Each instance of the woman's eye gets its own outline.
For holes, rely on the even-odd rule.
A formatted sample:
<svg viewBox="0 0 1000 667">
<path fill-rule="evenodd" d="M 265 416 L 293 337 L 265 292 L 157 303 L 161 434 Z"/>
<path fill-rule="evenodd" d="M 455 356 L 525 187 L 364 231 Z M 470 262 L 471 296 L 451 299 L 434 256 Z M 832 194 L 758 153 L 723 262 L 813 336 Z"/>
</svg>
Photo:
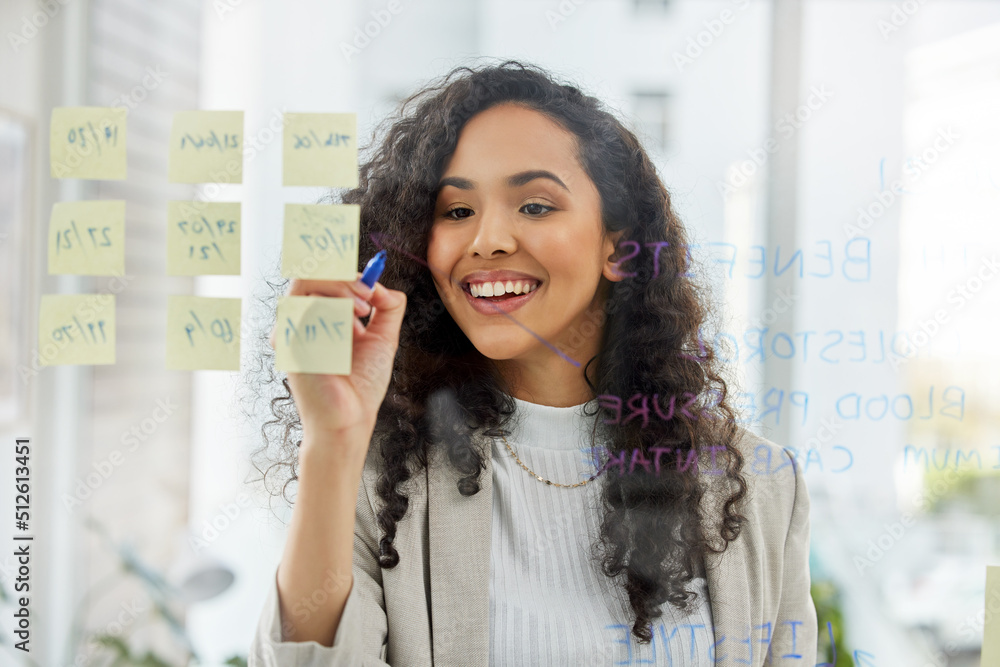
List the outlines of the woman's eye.
<svg viewBox="0 0 1000 667">
<path fill-rule="evenodd" d="M 528 209 L 530 207 L 535 207 L 530 211 L 524 211 L 531 215 L 539 215 L 544 213 L 550 210 L 554 210 L 554 207 L 549 206 L 539 203 L 538 202 L 525 204 L 522 208 L 522 210 Z M 541 209 L 547 209 L 545 210 L 538 210 Z"/>
<path fill-rule="evenodd" d="M 466 207 L 458 207 L 448 210 L 444 215 L 444 217 L 455 219 L 462 219 L 468 217 L 474 212 Z M 452 215 L 459 211 L 465 211 L 469 212 L 468 215 Z"/>
</svg>

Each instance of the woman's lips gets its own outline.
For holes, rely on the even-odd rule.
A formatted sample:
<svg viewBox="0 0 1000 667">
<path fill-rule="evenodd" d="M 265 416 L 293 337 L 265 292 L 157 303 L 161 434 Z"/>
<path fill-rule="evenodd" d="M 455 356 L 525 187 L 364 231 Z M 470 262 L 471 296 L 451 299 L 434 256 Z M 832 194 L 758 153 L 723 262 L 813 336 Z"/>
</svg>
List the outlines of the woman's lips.
<svg viewBox="0 0 1000 667">
<path fill-rule="evenodd" d="M 528 302 L 538 291 L 543 286 L 540 284 L 530 292 L 518 295 L 506 295 L 500 298 L 488 297 L 474 297 L 468 289 L 468 287 L 462 290 L 471 307 L 479 313 L 485 315 L 499 315 L 509 313 L 518 309 Z"/>
</svg>

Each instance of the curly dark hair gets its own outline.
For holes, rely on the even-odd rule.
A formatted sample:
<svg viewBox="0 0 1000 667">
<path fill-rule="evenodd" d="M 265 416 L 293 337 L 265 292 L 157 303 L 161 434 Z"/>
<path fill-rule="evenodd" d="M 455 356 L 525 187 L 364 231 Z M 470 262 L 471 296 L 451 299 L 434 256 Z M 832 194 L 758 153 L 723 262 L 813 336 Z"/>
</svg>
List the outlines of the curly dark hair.
<svg viewBox="0 0 1000 667">
<path fill-rule="evenodd" d="M 473 445 L 473 431 L 480 428 L 488 435 L 504 434 L 516 408 L 507 383 L 490 360 L 478 352 L 444 307 L 427 266 L 411 258 L 426 258 L 440 176 L 464 126 L 475 114 L 502 103 L 513 103 L 540 112 L 578 137 L 578 160 L 599 191 L 605 232 L 623 231 L 615 256 L 626 279 L 611 283 L 602 312 L 579 327 L 582 335 L 594 335 L 602 326 L 600 352 L 579 370 L 596 396 L 649 397 L 698 396 L 698 412 L 691 418 L 678 409 L 671 419 L 625 420 L 609 431 L 605 452 L 633 462 L 636 448 L 651 461 L 651 447 L 672 447 L 678 458 L 667 457 L 655 476 L 640 467 L 629 474 L 603 474 L 601 528 L 592 550 L 607 577 L 620 577 L 635 617 L 631 631 L 641 644 L 651 641 L 651 624 L 666 601 L 685 611 L 697 596 L 685 586 L 699 574 L 707 552 L 722 553 L 747 519 L 740 512 L 747 489 L 742 455 L 735 445 L 739 433 L 718 354 L 700 336 L 712 295 L 688 275 L 687 237 L 654 166 L 637 137 L 596 100 L 534 65 L 508 60 L 495 65 L 462 66 L 405 99 L 371 136 L 375 148 L 360 165 L 359 187 L 342 192 L 341 203 L 361 205 L 361 262 L 385 244 L 391 253 L 381 283 L 406 293 L 408 301 L 391 380 L 375 426 L 381 465 L 378 483 L 381 567 L 392 568 L 400 561 L 392 540 L 409 504 L 400 486 L 427 465 L 429 446 L 444 447 L 462 495 L 477 494 L 488 454 Z M 280 493 L 295 479 L 301 428 L 286 377 L 280 380 L 285 392 L 270 399 L 271 418 L 260 428 L 266 444 L 251 457 L 267 454 L 271 444 L 278 444 L 262 474 L 283 468 L 291 472 Z M 690 458 L 701 460 L 708 444 L 722 454 L 718 480 L 732 493 L 711 504 Z M 611 400 L 602 400 L 593 415 L 594 421 L 612 416 Z M 641 258 L 641 248 L 657 248 L 660 269 Z M 701 516 L 717 518 L 718 535 L 703 528 Z M 259 371 L 267 371 L 270 348 L 263 345 Z"/>
</svg>

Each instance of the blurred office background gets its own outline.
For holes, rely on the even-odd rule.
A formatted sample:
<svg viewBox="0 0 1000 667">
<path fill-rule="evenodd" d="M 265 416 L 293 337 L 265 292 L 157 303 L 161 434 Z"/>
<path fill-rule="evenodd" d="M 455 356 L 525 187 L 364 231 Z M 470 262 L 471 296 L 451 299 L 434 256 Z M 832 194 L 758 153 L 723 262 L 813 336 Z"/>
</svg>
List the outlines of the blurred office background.
<svg viewBox="0 0 1000 667">
<path fill-rule="evenodd" d="M 6 444 L 23 435 L 33 440 L 33 629 L 31 665 L 102 664 L 116 649 L 90 649 L 85 638 L 104 633 L 138 656 L 150 650 L 169 664 L 184 664 L 192 650 L 206 666 L 245 654 L 281 554 L 289 508 L 258 485 L 249 455 L 260 446 L 259 426 L 242 411 L 254 350 L 245 340 L 242 373 L 164 371 L 166 295 L 241 296 L 249 319 L 266 277 L 275 277 L 284 202 L 317 202 L 322 188 L 282 188 L 280 119 L 283 111 L 357 111 L 362 144 L 399 99 L 457 65 L 515 57 L 544 66 L 606 101 L 644 139 L 696 244 L 693 254 L 723 304 L 718 341 L 732 345 L 734 383 L 753 429 L 799 454 L 812 499 L 812 569 L 824 652 L 832 623 L 839 665 L 977 665 L 984 620 L 984 566 L 1000 563 L 1000 412 L 996 331 L 1000 277 L 992 281 L 1000 195 L 1000 3 L 990 0 L 339 0 L 170 0 L 5 0 L 0 6 L 0 202 L 0 431 Z M 217 187 L 211 198 L 243 202 L 242 275 L 237 277 L 166 277 L 164 253 L 166 202 L 204 194 L 207 188 L 167 184 L 167 142 L 173 112 L 191 109 L 244 109 L 246 135 L 261 147 L 244 165 L 243 184 Z M 54 201 L 124 199 L 127 203 L 126 278 L 46 275 L 47 225 Z M 53 106 L 128 106 L 128 179 L 121 181 L 63 181 L 49 178 L 48 119 Z M 39 295 L 90 291 L 117 294 L 117 364 L 110 366 L 36 367 Z M 13 456 L 2 456 L 3 507 L 13 507 Z M 0 663 L 19 665 L 4 612 Z M 17 571 L 5 548 L 0 583 L 9 594 Z M 185 587 L 183 596 L 159 597 L 159 577 Z"/>
</svg>

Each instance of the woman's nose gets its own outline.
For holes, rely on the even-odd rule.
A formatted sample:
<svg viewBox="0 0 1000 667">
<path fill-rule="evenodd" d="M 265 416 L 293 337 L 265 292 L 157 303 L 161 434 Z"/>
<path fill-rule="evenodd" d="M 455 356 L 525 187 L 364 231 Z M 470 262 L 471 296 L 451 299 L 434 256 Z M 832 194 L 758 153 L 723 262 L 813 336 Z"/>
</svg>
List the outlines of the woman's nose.
<svg viewBox="0 0 1000 667">
<path fill-rule="evenodd" d="M 512 222 L 507 216 L 499 212 L 487 212 L 480 215 L 474 236 L 468 250 L 469 254 L 487 258 L 492 257 L 499 253 L 511 254 L 516 250 L 517 245 Z"/>
</svg>

